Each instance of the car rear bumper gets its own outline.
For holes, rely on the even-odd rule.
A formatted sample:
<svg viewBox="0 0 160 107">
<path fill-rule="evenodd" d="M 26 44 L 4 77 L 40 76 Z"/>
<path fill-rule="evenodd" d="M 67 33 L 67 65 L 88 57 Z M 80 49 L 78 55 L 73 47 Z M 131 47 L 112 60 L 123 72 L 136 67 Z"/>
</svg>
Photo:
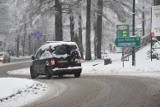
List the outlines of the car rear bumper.
<svg viewBox="0 0 160 107">
<path fill-rule="evenodd" d="M 52 73 L 53 75 L 57 75 L 62 74 L 62 75 L 67 74 L 72 74 L 81 73 L 82 69 L 82 67 L 69 67 L 67 68 L 56 68 L 52 69 Z"/>
</svg>

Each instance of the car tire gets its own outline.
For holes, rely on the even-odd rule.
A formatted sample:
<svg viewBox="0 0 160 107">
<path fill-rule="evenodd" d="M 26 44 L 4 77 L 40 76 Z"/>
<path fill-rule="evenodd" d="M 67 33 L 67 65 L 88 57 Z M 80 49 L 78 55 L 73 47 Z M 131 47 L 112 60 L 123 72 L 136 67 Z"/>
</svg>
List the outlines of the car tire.
<svg viewBox="0 0 160 107">
<path fill-rule="evenodd" d="M 38 76 L 34 71 L 32 67 L 30 69 L 30 75 L 32 79 L 34 79 Z"/>
<path fill-rule="evenodd" d="M 4 58 L 3 63 L 6 63 L 6 60 Z"/>
<path fill-rule="evenodd" d="M 59 73 L 58 78 L 63 78 L 63 76 L 64 75 L 60 74 Z"/>
<path fill-rule="evenodd" d="M 46 67 L 45 72 L 46 78 L 49 79 L 52 77 L 52 73 L 51 75 L 50 70 L 48 67 Z"/>
<path fill-rule="evenodd" d="M 81 73 L 76 73 L 74 74 L 75 78 L 79 78 L 81 75 Z"/>
<path fill-rule="evenodd" d="M 10 62 L 10 59 L 8 59 L 8 62 Z"/>
</svg>

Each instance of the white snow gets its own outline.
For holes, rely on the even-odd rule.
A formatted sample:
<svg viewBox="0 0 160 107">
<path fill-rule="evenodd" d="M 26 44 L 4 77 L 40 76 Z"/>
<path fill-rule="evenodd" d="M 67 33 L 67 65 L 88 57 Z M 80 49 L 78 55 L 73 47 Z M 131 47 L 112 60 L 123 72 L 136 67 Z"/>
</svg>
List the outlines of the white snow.
<svg viewBox="0 0 160 107">
<path fill-rule="evenodd" d="M 76 45 L 77 46 L 75 42 L 70 42 L 56 41 L 51 41 L 46 44 L 41 46 L 40 49 L 45 50 L 50 48 L 50 46 L 52 50 L 53 48 L 53 51 L 55 47 L 59 45 L 65 45 L 63 44 L 70 45 Z"/>
<path fill-rule="evenodd" d="M 55 57 L 57 58 L 61 58 L 61 57 L 65 58 L 69 55 L 68 54 L 60 55 L 56 55 L 55 50 L 56 46 L 63 45 L 71 45 L 72 47 L 72 45 L 77 47 L 75 50 L 77 50 L 80 55 L 79 49 L 77 45 L 75 42 L 70 42 L 56 41 L 48 41 L 48 43 L 41 46 L 38 50 L 36 55 L 39 56 L 39 59 L 43 59 Z"/>
<path fill-rule="evenodd" d="M 89 75 L 87 74 L 102 75 L 122 75 L 135 76 L 152 77 L 156 77 L 160 78 L 160 60 L 153 59 L 153 61 L 150 61 L 152 60 L 148 58 L 147 53 L 150 49 L 150 48 L 149 44 L 147 47 L 145 47 L 141 50 L 136 53 L 136 66 L 132 66 L 132 56 L 129 57 L 129 61 L 125 61 L 124 64 L 124 68 L 121 59 L 122 54 L 110 54 L 109 56 L 112 60 L 112 64 L 106 65 L 104 65 L 104 61 L 103 60 L 99 60 L 86 62 L 82 65 L 83 71 L 83 73 Z M 158 52 L 157 49 L 156 51 Z"/>
<path fill-rule="evenodd" d="M 160 60 L 153 59 L 153 61 L 152 61 L 148 58 L 147 53 L 150 49 L 150 46 L 148 45 L 136 53 L 136 66 L 132 66 L 132 59 L 130 55 L 129 60 L 130 61 L 126 61 L 123 68 L 121 58 L 121 53 L 117 54 L 108 54 L 108 58 L 109 56 L 112 60 L 112 64 L 104 65 L 104 60 L 100 60 L 84 61 L 82 64 L 82 75 L 119 75 L 136 76 L 145 77 L 156 78 L 160 78 Z M 9 96 L 19 91 L 27 90 L 28 88 L 29 87 L 34 85 L 32 84 L 38 84 L 35 81 L 25 79 L 7 78 L 1 78 L 0 80 L 1 90 L 0 88 L 0 93 L 4 93 L 2 94 L 0 94 L 0 98 L 4 98 L 7 96 Z M 13 75 L 30 75 L 29 70 L 29 68 L 23 68 L 25 69 L 21 69 L 13 71 L 8 71 L 8 74 Z M 17 100 L 13 100 L 14 104 L 16 102 L 16 105 L 20 104 L 18 103 L 17 102 L 19 100 L 16 96 Z M 41 88 L 46 90 L 44 93 L 48 90 L 47 86 L 43 85 L 41 86 L 46 88 Z M 26 97 L 25 93 L 18 98 L 23 99 L 22 97 Z M 0 107 L 2 103 L 4 104 L 8 104 L 9 100 L 8 99 L 7 103 L 3 102 L 0 102 Z M 54 86 L 57 87 L 60 85 L 60 84 L 56 85 Z M 37 95 L 41 94 L 42 93 L 37 93 Z M 61 89 L 63 90 L 63 86 Z M 38 83 L 39 84 L 41 84 L 42 83 Z M 157 49 L 156 51 L 158 52 Z M 13 84 L 15 85 L 12 85 Z M 20 101 L 21 103 L 21 100 Z"/>
<path fill-rule="evenodd" d="M 35 100 L 44 95 L 48 92 L 48 86 L 44 84 L 31 80 L 27 79 L 13 78 L 0 78 L 0 87 L 1 85 L 0 92 L 0 107 L 18 107 L 26 104 Z"/>
<path fill-rule="evenodd" d="M 0 88 L 1 95 L 0 98 L 1 99 L 9 96 L 13 93 L 17 93 L 19 89 L 20 90 L 23 89 L 25 87 L 31 87 L 34 82 L 31 80 L 22 79 L 14 78 L 0 78 L 1 84 L 0 82 L 0 86 L 4 88 L 4 89 L 8 89 L 6 90 L 2 90 L 2 88 Z M 16 83 L 16 85 L 11 84 L 13 83 Z M 26 84 L 23 84 L 24 83 Z"/>
<path fill-rule="evenodd" d="M 121 59 L 122 54 L 110 54 L 109 56 L 112 60 L 112 64 L 106 65 L 104 65 L 104 61 L 103 60 L 99 60 L 86 62 L 82 65 L 83 70 L 83 74 L 106 75 L 124 75 L 135 76 L 152 77 L 156 77 L 160 78 L 160 60 L 153 59 L 153 61 L 152 62 L 150 58 L 149 60 L 147 53 L 150 49 L 150 48 L 149 44 L 147 47 L 145 47 L 141 50 L 136 53 L 136 66 L 132 66 L 132 56 L 129 57 L 129 61 L 125 61 L 124 64 L 124 68 Z M 155 50 L 155 51 L 159 53 L 159 50 Z"/>
<path fill-rule="evenodd" d="M 31 103 L 37 100 L 47 93 L 47 92 L 49 92 L 50 87 L 51 89 L 54 93 L 55 94 L 51 97 L 56 97 L 58 96 L 65 91 L 66 87 L 64 84 L 56 82 L 53 82 L 53 83 L 52 87 L 47 86 L 47 84 L 39 83 L 41 82 L 34 81 L 30 79 L 10 78 L 0 78 L 0 87 L 1 85 L 0 92 L 0 107 L 19 107 L 29 103 Z M 26 69 L 22 69 L 27 71 L 29 71 Z"/>
</svg>

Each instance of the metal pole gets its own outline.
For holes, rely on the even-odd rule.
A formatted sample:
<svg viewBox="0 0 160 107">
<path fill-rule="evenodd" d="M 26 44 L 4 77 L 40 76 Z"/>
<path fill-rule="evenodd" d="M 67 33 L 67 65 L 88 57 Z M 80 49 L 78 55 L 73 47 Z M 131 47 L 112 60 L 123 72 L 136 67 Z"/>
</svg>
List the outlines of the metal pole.
<svg viewBox="0 0 160 107">
<path fill-rule="evenodd" d="M 152 60 L 152 38 L 153 34 L 152 36 L 150 31 L 150 36 L 151 40 L 150 38 L 151 48 L 150 46 L 151 50 L 150 56 L 151 58 L 151 62 Z M 151 30 L 152 28 L 152 7 L 151 9 Z"/>
<path fill-rule="evenodd" d="M 17 34 L 17 41 L 16 39 L 17 44 L 16 57 L 19 57 L 19 34 Z"/>
<path fill-rule="evenodd" d="M 152 53 L 153 53 L 152 49 L 153 47 L 152 36 L 151 37 L 151 54 L 150 52 L 151 62 L 152 60 Z"/>
<path fill-rule="evenodd" d="M 142 31 L 143 35 L 142 33 L 143 37 L 145 34 L 145 16 L 144 11 L 145 7 L 143 6 L 142 19 L 143 20 L 142 23 Z"/>
<path fill-rule="evenodd" d="M 123 66 L 124 68 L 124 47 L 122 47 L 122 54 Z"/>
<path fill-rule="evenodd" d="M 133 0 L 133 21 L 132 25 L 133 23 L 132 30 L 132 36 L 135 36 L 135 0 Z M 132 66 L 135 66 L 135 47 L 132 47 Z"/>
</svg>

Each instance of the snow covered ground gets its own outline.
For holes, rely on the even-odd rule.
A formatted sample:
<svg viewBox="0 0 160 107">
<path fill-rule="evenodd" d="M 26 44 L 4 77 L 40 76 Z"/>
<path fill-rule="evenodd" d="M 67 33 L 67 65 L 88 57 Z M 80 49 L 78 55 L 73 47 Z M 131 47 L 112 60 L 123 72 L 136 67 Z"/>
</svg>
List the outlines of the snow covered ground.
<svg viewBox="0 0 160 107">
<path fill-rule="evenodd" d="M 134 76 L 138 76 L 154 78 L 159 78 L 160 80 L 160 60 L 156 60 L 155 58 L 152 62 L 148 57 L 146 52 L 150 50 L 150 46 L 149 45 L 136 53 L 136 66 L 132 66 L 132 61 L 130 56 L 129 61 L 126 61 L 123 68 L 121 58 L 122 55 L 120 54 L 111 54 L 107 55 L 112 59 L 112 64 L 106 65 L 104 65 L 104 61 L 103 60 L 99 60 L 87 61 L 83 62 L 82 66 L 83 70 L 82 71 L 82 75 L 121 75 Z M 26 79 L 10 78 L 0 78 L 0 84 L 1 88 L 0 89 L 0 93 L 4 93 L 2 94 L 0 94 L 0 107 L 2 106 L 4 107 L 12 106 L 12 104 L 18 106 L 22 104 L 22 102 L 29 102 L 36 99 L 36 98 L 43 95 L 47 92 L 49 88 L 44 84 L 31 80 Z M 13 71 L 8 71 L 8 74 L 11 75 L 30 75 L 29 70 L 29 68 L 23 68 L 25 69 L 21 69 Z M 25 100 L 25 98 L 27 99 L 29 98 L 30 99 L 29 101 Z M 18 85 L 11 85 L 13 84 L 17 84 Z M 37 96 L 37 97 L 32 96 L 34 95 Z M 55 86 L 55 87 L 56 88 L 58 85 Z M 38 89 L 38 91 L 36 90 L 34 89 Z M 21 101 L 24 100 L 26 101 Z"/>
<path fill-rule="evenodd" d="M 12 107 L 24 105 L 32 101 L 33 100 L 42 96 L 48 91 L 48 86 L 44 84 L 31 80 L 27 79 L 11 78 L 0 78 L 0 87 L 1 85 L 0 92 L 0 107 Z"/>
<path fill-rule="evenodd" d="M 104 61 L 102 60 L 97 60 L 88 62 L 84 62 L 83 67 L 83 74 L 100 75 L 122 75 L 135 76 L 139 76 L 156 78 L 160 78 L 160 60 L 153 59 L 152 62 L 148 57 L 147 53 L 150 49 L 150 48 L 149 44 L 147 47 L 145 47 L 141 50 L 136 53 L 136 66 L 132 66 L 132 56 L 129 57 L 129 61 L 125 61 L 124 64 L 124 68 L 121 59 L 122 54 L 110 54 L 109 56 L 112 60 L 112 64 L 106 65 L 104 65 Z M 155 51 L 159 53 L 160 53 L 160 49 L 158 50 Z"/>
<path fill-rule="evenodd" d="M 48 85 L 47 87 L 47 84 L 39 83 L 41 82 L 34 81 L 30 79 L 10 78 L 0 78 L 0 87 L 1 85 L 0 92 L 0 107 L 19 107 L 24 105 L 35 101 L 39 98 L 46 94 L 49 90 L 50 89 Z M 52 91 L 54 91 L 55 95 L 54 93 L 53 97 L 57 97 L 58 96 L 62 93 L 63 93 L 66 88 L 65 85 L 57 82 L 54 82 L 53 86 L 52 84 Z"/>
</svg>

